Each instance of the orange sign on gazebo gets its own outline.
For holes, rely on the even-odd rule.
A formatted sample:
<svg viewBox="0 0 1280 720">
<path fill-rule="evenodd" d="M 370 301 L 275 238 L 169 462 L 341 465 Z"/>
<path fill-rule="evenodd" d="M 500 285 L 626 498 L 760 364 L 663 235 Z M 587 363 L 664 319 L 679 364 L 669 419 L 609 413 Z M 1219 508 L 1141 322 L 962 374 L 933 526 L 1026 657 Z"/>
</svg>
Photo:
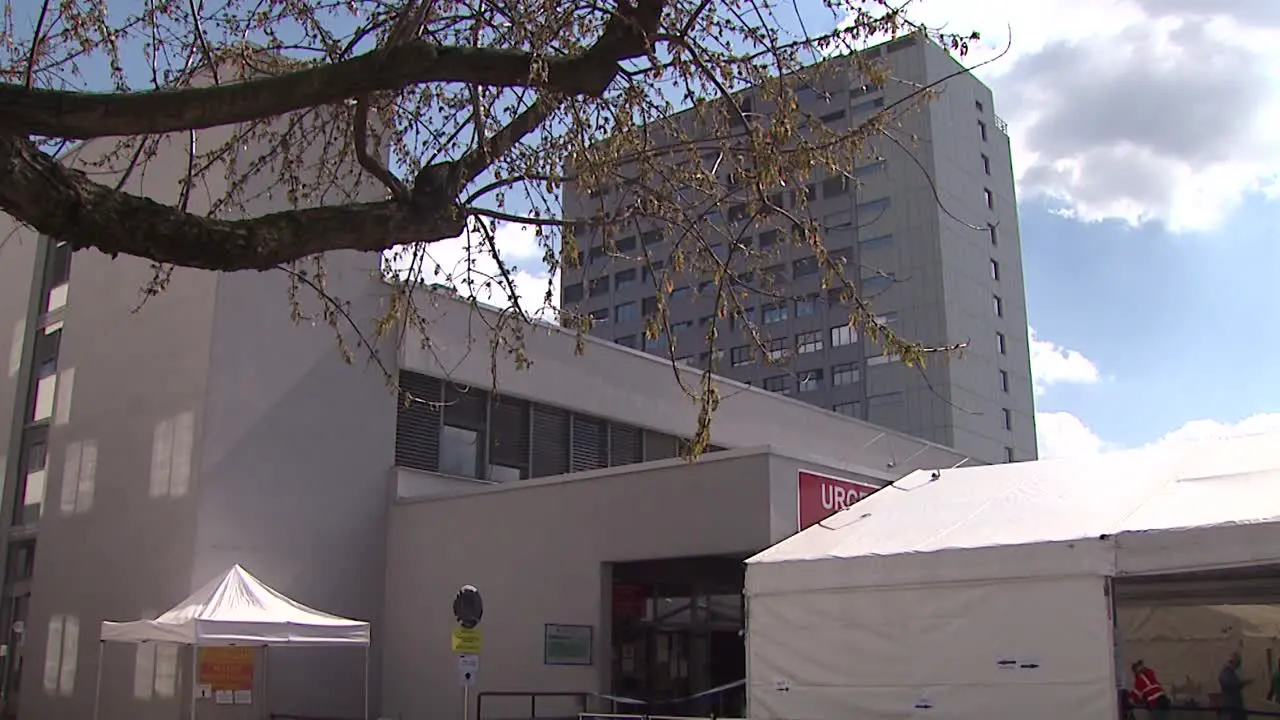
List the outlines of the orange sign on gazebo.
<svg viewBox="0 0 1280 720">
<path fill-rule="evenodd" d="M 254 647 L 205 647 L 199 649 L 199 684 L 210 686 L 213 691 L 224 690 L 252 690 L 254 677 Z"/>
</svg>

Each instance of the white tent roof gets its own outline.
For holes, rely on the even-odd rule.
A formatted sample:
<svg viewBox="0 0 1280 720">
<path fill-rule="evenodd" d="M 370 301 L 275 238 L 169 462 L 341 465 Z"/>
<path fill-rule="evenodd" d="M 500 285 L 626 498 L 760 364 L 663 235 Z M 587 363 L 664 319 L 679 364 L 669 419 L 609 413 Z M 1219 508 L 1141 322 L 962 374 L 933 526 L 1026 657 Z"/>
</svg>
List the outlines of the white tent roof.
<svg viewBox="0 0 1280 720">
<path fill-rule="evenodd" d="M 125 622 L 102 622 L 101 641 L 133 643 L 158 642 L 205 646 L 228 645 L 277 646 L 369 646 L 370 623 L 340 617 L 315 610 L 294 601 L 270 588 L 240 566 L 236 565 L 223 575 L 210 582 L 157 619 Z"/>
<path fill-rule="evenodd" d="M 915 472 L 832 517 L 785 540 L 749 559 L 748 590 L 760 592 L 874 585 L 1073 574 L 1139 574 L 1280 561 L 1280 435 L 1259 435 L 1085 457 Z M 810 567 L 801 578 L 799 566 L 841 560 L 841 569 Z M 780 570 L 765 582 L 765 568 Z"/>
</svg>

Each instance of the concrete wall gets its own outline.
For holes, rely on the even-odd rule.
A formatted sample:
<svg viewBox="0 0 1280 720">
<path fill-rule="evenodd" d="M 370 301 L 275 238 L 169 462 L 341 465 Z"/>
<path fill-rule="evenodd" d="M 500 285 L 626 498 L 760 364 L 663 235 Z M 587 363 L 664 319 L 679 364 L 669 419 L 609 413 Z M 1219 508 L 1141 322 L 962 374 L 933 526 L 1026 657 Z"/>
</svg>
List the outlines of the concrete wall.
<svg viewBox="0 0 1280 720">
<path fill-rule="evenodd" d="M 949 361 L 951 415 L 955 417 L 955 447 L 997 463 L 1004 460 L 1005 448 L 1013 448 L 1015 460 L 1036 459 L 1036 448 L 1025 295 L 1009 139 L 997 125 L 991 91 L 971 75 L 961 74 L 947 81 L 928 109 L 931 130 L 929 142 L 941 204 L 935 212 L 940 226 L 947 343 L 970 342 L 964 354 Z M 942 78 L 960 69 L 958 63 L 937 46 L 921 46 L 929 77 Z M 1013 414 L 1012 430 L 1005 429 L 1002 410 L 1006 408 Z M 996 332 L 1004 334 L 1006 353 L 997 352 Z M 1000 388 L 1000 369 L 1009 374 L 1009 391 Z M 991 190 L 994 208 L 987 207 L 983 190 Z M 997 225 L 997 243 L 993 243 L 987 225 Z M 999 262 L 999 280 L 992 278 L 992 260 Z M 997 316 L 994 297 L 999 297 L 1003 313 Z M 979 122 L 986 126 L 986 141 L 981 136 Z"/>
<path fill-rule="evenodd" d="M 20 714 L 29 717 L 89 718 L 92 710 L 100 621 L 134 619 L 163 610 L 188 594 L 201 431 L 216 279 L 210 272 L 175 270 L 167 288 L 137 311 L 143 286 L 154 276 L 149 263 L 131 258 L 111 258 L 95 251 L 81 251 L 73 258 L 59 360 L 59 393 L 50 435 L 48 500 L 40 522 Z M 178 711 L 182 683 L 168 683 L 163 696 L 135 699 L 135 650 L 128 647 L 111 647 L 104 658 L 102 707 L 138 718 L 173 717 Z M 125 190 L 175 203 L 177 185 L 185 173 L 185 135 L 165 138 L 154 160 L 132 174 Z M 60 663 L 55 658 L 51 672 L 70 667 L 74 682 L 50 689 L 45 685 L 46 641 L 52 616 L 71 616 L 78 626 L 77 643 L 64 638 Z M 82 145 L 73 161 L 89 163 L 111 148 L 111 140 Z M 192 209 L 200 213 L 221 189 L 202 186 L 192 196 Z M 85 462 L 87 447 L 96 455 L 96 462 Z M 216 135 L 207 135 L 200 142 L 222 142 Z"/>
<path fill-rule="evenodd" d="M 420 303 L 429 319 L 430 345 L 425 345 L 412 336 L 401 345 L 401 366 L 461 383 L 489 387 L 496 366 L 498 392 L 625 422 L 641 427 L 688 437 L 695 429 L 698 409 L 675 381 L 671 361 L 594 338 L 583 339 L 584 353 L 577 354 L 578 338 L 573 334 L 547 325 L 525 331 L 525 353 L 534 361 L 528 369 L 517 369 L 507 353 L 491 354 L 493 318 L 476 315 L 485 312 L 459 300 L 440 299 L 432 309 L 425 298 Z M 769 445 L 837 467 L 857 467 L 864 476 L 892 480 L 915 468 L 951 467 L 967 459 L 956 451 L 825 410 L 794 399 L 722 379 L 718 384 L 722 400 L 712 422 L 712 442 L 723 447 L 739 448 Z M 678 371 L 687 386 L 697 386 L 699 371 L 683 368 Z"/>
<path fill-rule="evenodd" d="M 680 460 L 662 461 L 500 486 L 471 485 L 466 491 L 398 503 L 392 510 L 388 547 L 386 624 L 396 630 L 383 646 L 384 677 L 382 710 L 388 717 L 449 718 L 460 713 L 460 688 L 448 637 L 455 626 L 450 607 L 455 591 L 464 584 L 475 584 L 486 598 L 478 691 L 607 692 L 611 686 L 610 563 L 641 560 L 757 552 L 797 531 L 797 470 L 802 469 L 878 484 L 849 470 L 789 456 L 769 448 L 749 448 L 709 454 L 693 464 Z M 542 665 L 544 623 L 593 625 L 596 663 L 590 667 L 559 667 Z M 527 708 L 528 699 L 486 699 L 486 716 L 517 716 Z M 540 702 L 540 712 L 575 711 L 550 699 Z M 430 473 L 414 473 L 439 493 L 445 485 L 429 483 Z"/>
<path fill-rule="evenodd" d="M 455 623 L 449 606 L 460 585 L 472 583 L 484 593 L 483 648 L 478 690 L 543 690 L 599 692 L 608 687 L 610 648 L 609 607 L 603 600 L 610 578 L 604 563 L 727 553 L 747 553 L 767 546 L 771 539 L 769 456 L 763 452 L 713 453 L 696 464 L 673 460 L 494 487 L 477 493 L 399 504 L 392 509 L 388 547 L 386 624 L 397 632 L 384 643 L 383 715 L 431 720 L 457 717 L 461 711 L 460 689 L 449 641 Z M 590 667 L 543 666 L 544 623 L 584 624 L 595 626 L 596 663 Z M 486 713 L 503 714 L 505 705 L 486 700 Z M 527 708 L 527 701 L 505 712 Z"/>
<path fill-rule="evenodd" d="M 188 574 L 193 589 L 238 562 L 278 591 L 317 609 L 373 622 L 376 644 L 382 601 L 389 473 L 394 455 L 396 398 L 383 371 L 394 372 L 395 352 L 381 346 L 382 364 L 373 361 L 359 339 L 384 309 L 388 289 L 378 278 L 380 255 L 345 252 L 324 257 L 325 289 L 334 302 L 342 304 L 358 328 L 340 320 L 332 326 L 325 321 L 325 303 L 306 285 L 297 291 L 301 321 L 291 320 L 290 278 L 283 270 L 218 274 L 214 304 L 194 554 Z M 271 711 L 323 717 L 363 717 L 363 650 L 279 649 L 267 653 Z M 368 182 L 360 183 L 353 167 L 322 171 L 325 148 L 317 144 L 306 156 L 313 169 L 300 172 L 339 181 L 316 187 L 310 205 L 375 200 L 382 192 Z M 285 171 L 268 162 L 245 183 L 245 214 L 265 213 L 285 206 L 279 179 Z M 243 162 L 271 152 L 261 144 L 244 149 Z M 337 334 L 351 347 L 354 363 L 343 362 Z M 298 264 L 298 271 L 314 274 L 318 267 L 310 260 Z M 378 684 L 377 666 L 370 675 L 373 688 Z"/>
</svg>

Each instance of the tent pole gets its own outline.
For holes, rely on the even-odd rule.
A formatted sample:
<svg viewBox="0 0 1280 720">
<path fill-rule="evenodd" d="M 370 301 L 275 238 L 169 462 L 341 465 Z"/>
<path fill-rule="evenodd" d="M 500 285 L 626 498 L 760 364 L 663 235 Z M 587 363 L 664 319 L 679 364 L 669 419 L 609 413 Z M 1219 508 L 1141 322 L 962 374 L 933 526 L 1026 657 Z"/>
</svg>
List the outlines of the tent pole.
<svg viewBox="0 0 1280 720">
<path fill-rule="evenodd" d="M 195 720 L 196 716 L 196 701 L 198 693 L 198 646 L 194 643 L 190 646 L 191 650 L 190 707 L 190 720 Z"/>
<path fill-rule="evenodd" d="M 104 652 L 105 642 L 100 640 L 96 672 L 96 677 L 94 697 L 93 720 L 98 720 L 99 716 L 100 700 L 100 695 L 103 670 Z"/>
<path fill-rule="evenodd" d="M 369 646 L 366 644 L 364 655 L 364 720 L 369 720 L 369 675 L 370 669 Z"/>
</svg>

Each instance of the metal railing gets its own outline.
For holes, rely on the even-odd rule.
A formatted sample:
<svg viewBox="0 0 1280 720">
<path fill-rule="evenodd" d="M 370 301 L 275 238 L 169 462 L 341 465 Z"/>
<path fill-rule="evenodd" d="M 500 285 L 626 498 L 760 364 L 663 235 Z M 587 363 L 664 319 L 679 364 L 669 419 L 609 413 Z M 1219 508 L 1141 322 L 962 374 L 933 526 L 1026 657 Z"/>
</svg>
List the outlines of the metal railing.
<svg viewBox="0 0 1280 720">
<path fill-rule="evenodd" d="M 994 118 L 995 125 L 998 130 L 1003 133 L 1007 135 L 1008 133 L 1008 125 L 1006 121 L 997 114 Z"/>
<path fill-rule="evenodd" d="M 475 720 L 487 720 L 484 709 L 486 699 L 509 698 L 523 698 L 528 700 L 528 715 L 514 715 L 507 713 L 494 717 L 509 720 L 515 719 L 522 720 L 560 720 L 577 717 L 588 710 L 587 704 L 590 694 L 583 692 L 502 691 L 482 691 L 476 694 L 474 716 Z M 538 702 L 540 698 L 549 700 L 554 698 L 575 700 L 576 707 L 572 712 L 551 714 L 543 716 L 538 714 Z"/>
</svg>

